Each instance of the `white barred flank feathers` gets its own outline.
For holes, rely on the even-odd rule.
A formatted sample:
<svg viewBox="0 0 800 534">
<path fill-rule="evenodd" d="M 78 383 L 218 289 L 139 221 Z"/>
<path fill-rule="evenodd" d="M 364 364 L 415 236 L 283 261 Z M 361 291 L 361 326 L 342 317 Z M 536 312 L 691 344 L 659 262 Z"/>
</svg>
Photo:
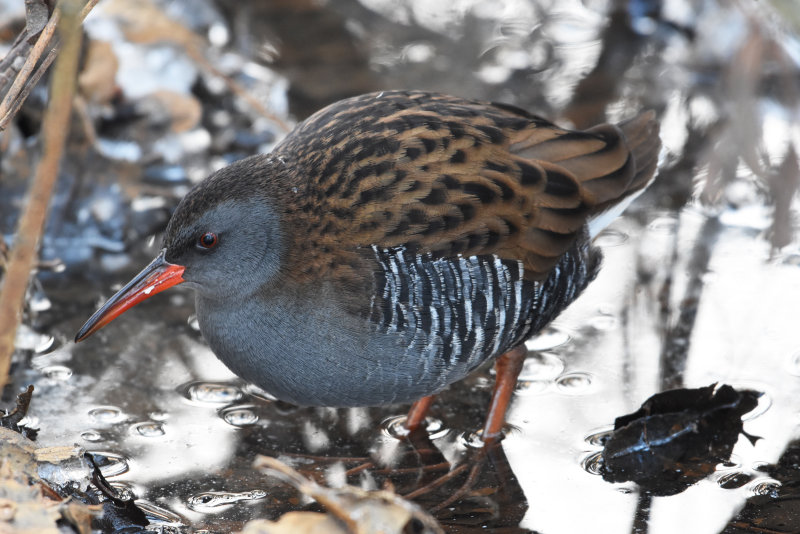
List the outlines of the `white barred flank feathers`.
<svg viewBox="0 0 800 534">
<path fill-rule="evenodd" d="M 511 348 L 530 327 L 527 317 L 533 302 L 529 291 L 523 291 L 523 267 L 521 262 L 502 260 L 496 256 L 468 257 L 459 256 L 451 259 L 435 259 L 428 255 L 409 254 L 405 249 L 383 249 L 373 246 L 373 250 L 383 272 L 379 278 L 383 286 L 378 288 L 381 298 L 373 300 L 373 316 L 378 318 L 387 333 L 404 333 L 409 342 L 408 349 L 422 352 L 430 360 L 444 359 L 447 365 L 473 367 L 489 357 Z"/>
</svg>

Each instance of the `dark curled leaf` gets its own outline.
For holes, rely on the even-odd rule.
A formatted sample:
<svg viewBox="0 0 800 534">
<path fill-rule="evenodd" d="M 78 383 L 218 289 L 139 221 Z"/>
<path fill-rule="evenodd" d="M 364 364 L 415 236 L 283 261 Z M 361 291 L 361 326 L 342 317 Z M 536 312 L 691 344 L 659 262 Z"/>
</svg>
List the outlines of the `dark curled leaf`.
<svg viewBox="0 0 800 534">
<path fill-rule="evenodd" d="M 657 495 L 671 495 L 679 492 L 713 472 L 717 464 L 728 459 L 740 433 L 753 442 L 757 438 L 744 433 L 741 417 L 756 407 L 761 393 L 750 390 L 737 391 L 732 386 L 713 384 L 699 389 L 677 389 L 653 395 L 635 412 L 616 419 L 614 432 L 605 444 L 603 452 L 603 478 L 610 482 L 635 481 L 645 490 Z"/>
<path fill-rule="evenodd" d="M 34 389 L 32 385 L 29 385 L 26 391 L 18 394 L 16 400 L 16 407 L 9 413 L 0 417 L 0 426 L 19 433 L 31 440 L 35 440 L 38 430 L 27 427 L 24 425 L 19 425 L 19 422 L 26 416 L 32 397 Z"/>
<path fill-rule="evenodd" d="M 26 32 L 28 39 L 32 41 L 44 28 L 49 20 L 50 14 L 48 7 L 43 0 L 25 0 L 26 14 Z"/>
<path fill-rule="evenodd" d="M 101 521 L 105 531 L 107 527 L 115 532 L 132 527 L 146 526 L 150 523 L 145 513 L 136 505 L 133 495 L 123 499 L 115 488 L 109 484 L 102 474 L 96 456 L 87 452 L 83 457 L 92 469 L 92 482 L 106 499 L 103 503 L 103 517 Z"/>
</svg>

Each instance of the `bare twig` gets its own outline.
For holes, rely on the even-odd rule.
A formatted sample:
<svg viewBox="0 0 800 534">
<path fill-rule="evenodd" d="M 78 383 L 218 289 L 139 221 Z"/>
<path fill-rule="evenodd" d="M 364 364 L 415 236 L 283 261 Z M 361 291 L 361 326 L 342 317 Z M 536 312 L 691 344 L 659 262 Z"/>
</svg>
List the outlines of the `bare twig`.
<svg viewBox="0 0 800 534">
<path fill-rule="evenodd" d="M 410 500 L 415 499 L 439 487 L 463 472 L 469 469 L 470 465 L 468 463 L 464 463 L 453 468 L 452 470 L 428 484 L 402 496 L 406 499 Z"/>
<path fill-rule="evenodd" d="M 80 17 L 80 21 L 83 22 L 83 21 L 97 4 L 100 0 L 88 0 L 81 10 Z"/>
<path fill-rule="evenodd" d="M 57 61 L 51 82 L 50 101 L 46 110 L 43 125 L 43 154 L 32 183 L 28 200 L 20 219 L 18 231 L 14 242 L 0 295 L 0 388 L 7 383 L 17 326 L 20 319 L 26 290 L 41 236 L 67 133 L 75 89 L 81 37 L 79 11 L 82 3 L 77 0 L 62 0 L 57 9 L 61 11 L 59 31 L 63 44 L 61 53 Z"/>
<path fill-rule="evenodd" d="M 53 41 L 53 36 L 60 17 L 60 10 L 56 9 L 42 30 L 37 41 L 33 47 L 27 54 L 26 60 L 0 104 L 0 130 L 4 129 L 16 114 L 33 88 L 38 82 L 57 56 L 59 47 L 57 41 Z M 99 0 L 89 0 L 82 6 L 79 20 L 82 21 L 96 5 Z M 52 42 L 53 47 L 45 58 L 39 63 L 43 53 Z"/>
<path fill-rule="evenodd" d="M 33 72 L 35 67 L 51 40 L 54 34 L 60 18 L 60 10 L 56 9 L 45 27 L 42 31 L 36 43 L 28 55 L 24 64 L 11 87 L 0 104 L 0 129 L 3 129 L 8 122 L 13 116 L 10 112 L 17 98 Z"/>
<path fill-rule="evenodd" d="M 8 112 L 4 115 L 0 115 L 0 130 L 1 132 L 6 126 L 15 116 L 26 100 L 30 93 L 58 55 L 58 48 L 52 48 L 46 57 L 39 65 L 27 81 L 17 97 L 12 100 L 8 100 L 8 108 Z M 5 104 L 7 101 L 5 98 L 3 102 Z M 17 80 L 21 79 L 18 76 Z"/>
<path fill-rule="evenodd" d="M 42 32 L 49 20 L 49 12 L 44 0 L 26 0 L 26 25 L 22 32 L 17 36 L 5 57 L 0 60 L 0 94 L 11 83 L 18 73 L 21 66 L 17 60 L 28 55 L 33 44 L 34 38 Z"/>
</svg>

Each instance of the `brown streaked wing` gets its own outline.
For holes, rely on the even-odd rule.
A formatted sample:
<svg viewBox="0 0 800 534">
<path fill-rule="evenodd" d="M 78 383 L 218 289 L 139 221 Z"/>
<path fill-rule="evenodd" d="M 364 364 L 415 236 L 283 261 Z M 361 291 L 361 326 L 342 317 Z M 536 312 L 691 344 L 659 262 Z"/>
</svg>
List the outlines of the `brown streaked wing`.
<svg viewBox="0 0 800 534">
<path fill-rule="evenodd" d="M 538 118 L 510 108 L 431 94 L 388 92 L 381 99 L 362 97 L 322 112 L 300 128 L 297 138 L 284 143 L 284 150 L 317 157 L 309 172 L 310 197 L 320 203 L 309 223 L 303 264 L 308 271 L 354 270 L 358 261 L 354 249 L 374 245 L 381 247 L 405 247 L 416 252 L 440 256 L 496 254 L 502 258 L 523 261 L 528 279 L 542 279 L 572 244 L 596 206 L 611 204 L 632 192 L 631 183 L 642 188 L 649 178 L 635 181 L 636 165 L 619 126 L 602 125 L 585 132 L 569 132 Z M 632 122 L 639 137 L 653 145 L 646 121 Z M 326 252 L 318 259 L 315 250 Z"/>
</svg>

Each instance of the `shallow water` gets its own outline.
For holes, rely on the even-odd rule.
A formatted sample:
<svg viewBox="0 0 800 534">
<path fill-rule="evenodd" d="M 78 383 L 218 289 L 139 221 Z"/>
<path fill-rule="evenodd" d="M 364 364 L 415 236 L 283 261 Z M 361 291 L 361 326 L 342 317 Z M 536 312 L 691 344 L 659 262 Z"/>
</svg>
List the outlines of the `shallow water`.
<svg viewBox="0 0 800 534">
<path fill-rule="evenodd" d="M 610 120 L 653 106 L 663 117 L 665 152 L 659 182 L 597 239 L 606 257 L 598 279 L 545 333 L 529 342 L 530 351 L 508 418 L 509 434 L 476 477 L 475 492 L 435 513 L 449 532 L 747 532 L 749 525 L 786 533 L 800 530 L 800 512 L 791 497 L 800 477 L 787 446 L 799 436 L 800 350 L 795 336 L 800 288 L 800 248 L 793 232 L 797 215 L 792 173 L 779 171 L 788 142 L 798 143 L 797 96 L 782 85 L 782 68 L 796 90 L 798 40 L 768 12 L 667 0 L 661 17 L 634 16 L 631 30 L 614 32 L 603 2 L 500 2 L 496 11 L 482 2 L 457 2 L 457 8 L 432 13 L 427 2 L 340 1 L 292 14 L 270 4 L 245 3 L 225 13 L 206 3 L 185 23 L 211 36 L 229 31 L 228 46 L 245 58 L 263 52 L 265 35 L 279 55 L 272 71 L 233 57 L 231 72 L 276 104 L 289 82 L 288 107 L 301 115 L 345 94 L 386 87 L 413 87 L 510 102 L 581 125 L 608 104 Z M 227 96 L 214 97 L 212 78 L 186 73 L 210 116 L 187 134 L 153 133 L 151 124 L 132 121 L 99 129 L 111 153 L 133 139 L 144 155 L 130 164 L 93 157 L 88 165 L 68 159 L 44 248 L 45 258 L 60 257 L 66 270 L 40 273 L 21 335 L 13 382 L 37 387 L 28 422 L 40 428 L 40 446 L 75 443 L 108 459 L 103 471 L 111 483 L 131 491 L 149 514 L 151 527 L 236 532 L 248 518 L 272 518 L 306 504 L 290 488 L 250 467 L 257 453 L 276 456 L 333 485 L 344 482 L 377 489 L 389 478 L 399 493 L 408 493 L 441 475 L 445 459 L 452 466 L 477 464 L 475 444 L 493 382 L 489 366 L 445 392 L 432 408 L 429 441 L 414 444 L 392 434 L 407 406 L 343 410 L 299 408 L 278 402 L 230 374 L 204 344 L 193 315 L 193 295 L 179 287 L 141 304 L 79 346 L 69 341 L 92 310 L 158 252 L 156 234 L 189 183 L 237 156 L 268 149 L 280 133 L 273 125 L 253 119 Z M 602 439 L 616 417 L 636 410 L 650 395 L 669 388 L 706 386 L 715 382 L 763 391 L 758 407 L 745 417 L 745 432 L 763 437 L 754 444 L 741 436 L 730 460 L 680 494 L 664 497 L 642 494 L 634 483 L 606 483 L 597 472 Z M 8 236 L 24 178 L 12 172 L 2 186 L 3 232 Z M 764 68 L 773 58 L 741 63 L 743 50 L 766 50 L 769 38 L 786 52 L 781 68 Z M 417 497 L 426 508 L 441 504 L 465 479 L 460 471 L 450 484 Z M 285 34 L 325 26 L 328 42 L 290 40 Z M 321 52 L 333 40 L 347 61 Z M 595 91 L 593 99 L 577 98 L 582 83 Z M 634 2 L 631 9 L 654 9 L 660 3 Z M 593 72 L 606 53 L 618 59 Z M 736 518 L 749 499 L 754 513 Z M 783 458 L 786 470 L 770 468 Z M 107 27 L 100 16 L 94 31 Z M 777 242 L 782 229 L 790 238 Z"/>
</svg>

